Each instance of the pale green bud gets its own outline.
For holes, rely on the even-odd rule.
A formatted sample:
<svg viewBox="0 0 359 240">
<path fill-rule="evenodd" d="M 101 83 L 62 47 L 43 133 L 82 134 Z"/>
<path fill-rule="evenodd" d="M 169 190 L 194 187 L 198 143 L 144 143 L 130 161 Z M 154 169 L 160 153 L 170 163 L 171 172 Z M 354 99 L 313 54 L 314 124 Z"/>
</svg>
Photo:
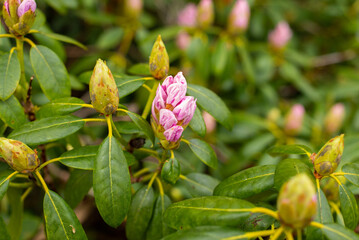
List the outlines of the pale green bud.
<svg viewBox="0 0 359 240">
<path fill-rule="evenodd" d="M 153 46 L 149 61 L 149 65 L 150 71 L 152 75 L 155 79 L 160 80 L 164 79 L 168 74 L 169 68 L 169 57 L 164 44 L 162 40 L 160 34 Z"/>
</svg>

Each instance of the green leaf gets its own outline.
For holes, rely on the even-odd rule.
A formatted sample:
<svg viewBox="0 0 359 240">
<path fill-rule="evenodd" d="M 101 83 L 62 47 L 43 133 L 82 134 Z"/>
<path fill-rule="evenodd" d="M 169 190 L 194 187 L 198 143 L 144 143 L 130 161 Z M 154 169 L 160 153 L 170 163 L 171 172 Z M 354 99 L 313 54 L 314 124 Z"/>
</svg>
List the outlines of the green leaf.
<svg viewBox="0 0 359 240">
<path fill-rule="evenodd" d="M 27 120 L 23 109 L 21 105 L 15 96 L 11 96 L 10 98 L 5 101 L 0 101 L 0 119 L 10 127 L 14 129 L 16 129 L 20 127 L 27 122 Z"/>
<path fill-rule="evenodd" d="M 263 213 L 254 213 L 250 215 L 250 217 L 238 228 L 245 230 L 246 232 L 253 231 L 265 230 L 269 228 L 272 224 L 274 224 L 276 220 L 273 217 Z M 268 206 L 263 206 L 266 207 Z"/>
<path fill-rule="evenodd" d="M 161 240 L 185 240 L 183 239 L 190 240 L 221 240 L 228 237 L 240 236 L 245 234 L 245 232 L 243 232 L 235 228 L 221 227 L 217 226 L 202 226 L 194 228 L 180 231 L 179 231 L 164 238 Z M 243 237 L 239 239 L 248 239 Z"/>
<path fill-rule="evenodd" d="M 220 182 L 216 179 L 208 175 L 200 173 L 191 173 L 186 176 L 180 176 L 183 181 L 186 188 L 192 196 L 193 197 L 212 196 L 215 188 L 219 183 Z"/>
<path fill-rule="evenodd" d="M 0 217 L 0 240 L 7 240 L 11 239 L 11 238 L 6 228 L 6 226 L 4 220 L 3 221 L 2 217 Z"/>
<path fill-rule="evenodd" d="M 0 176 L 0 201 L 3 198 L 8 188 L 10 180 L 8 180 L 10 179 L 6 180 L 7 178 L 11 173 L 8 175 Z"/>
<path fill-rule="evenodd" d="M 216 169 L 218 164 L 218 161 L 215 153 L 211 146 L 207 143 L 201 140 L 197 139 L 191 139 L 188 144 L 191 149 L 196 156 L 204 163 L 208 166 L 214 169 Z"/>
<path fill-rule="evenodd" d="M 62 158 L 61 163 L 69 167 L 78 169 L 89 170 L 93 170 L 93 166 L 97 155 L 98 150 L 98 146 L 84 146 L 64 153 L 59 157 Z"/>
<path fill-rule="evenodd" d="M 127 165 L 130 167 L 137 163 L 137 160 L 134 155 L 126 151 L 123 152 L 127 162 Z"/>
<path fill-rule="evenodd" d="M 209 196 L 207 197 L 195 198 L 186 200 L 172 204 L 165 212 L 165 222 L 171 227 L 177 229 L 186 229 L 198 226 L 209 226 L 213 225 L 220 226 L 227 226 L 236 227 L 250 216 L 249 208 L 253 208 L 254 205 L 244 200 L 226 197 Z"/>
<path fill-rule="evenodd" d="M 9 138 L 21 141 L 26 144 L 31 145 L 38 145 L 58 140 L 70 135 L 76 132 L 84 126 L 84 121 L 78 117 L 72 116 L 59 116 L 57 117 L 47 118 L 28 123 L 17 129 L 10 134 Z"/>
<path fill-rule="evenodd" d="M 130 73 L 132 75 L 148 76 L 152 76 L 151 75 L 149 67 L 149 64 L 147 63 L 140 63 L 132 66 L 128 69 L 128 73 Z"/>
<path fill-rule="evenodd" d="M 131 188 L 130 175 L 124 154 L 117 140 L 113 137 L 107 137 L 103 142 L 99 148 L 94 166 L 93 178 L 93 188 L 97 207 L 102 217 L 107 224 L 113 227 L 117 227 L 122 223 L 130 207 L 131 195 Z"/>
<path fill-rule="evenodd" d="M 340 183 L 339 188 L 339 192 L 340 206 L 346 227 L 350 229 L 355 229 L 358 224 L 359 218 L 359 213 L 357 203 L 355 197 L 351 191 L 344 185 Z"/>
<path fill-rule="evenodd" d="M 92 171 L 74 169 L 71 173 L 70 177 L 66 184 L 64 194 L 64 198 L 71 208 L 74 208 L 79 204 L 89 191 L 93 184 L 93 175 Z"/>
<path fill-rule="evenodd" d="M 357 186 L 359 186 L 359 164 L 357 163 L 346 163 L 342 168 L 342 172 L 344 172 L 344 175 L 349 181 Z"/>
<path fill-rule="evenodd" d="M 70 97 L 71 93 L 71 87 L 69 77 L 66 68 L 58 56 L 50 49 L 44 46 L 39 46 L 35 47 L 32 47 L 30 51 L 30 59 L 33 69 L 43 91 L 46 96 L 50 99 L 62 98 L 66 97 Z"/>
<path fill-rule="evenodd" d="M 66 115 L 74 112 L 82 108 L 82 106 L 75 104 L 84 104 L 84 103 L 81 99 L 73 97 L 68 97 L 70 98 L 64 98 L 56 99 L 40 107 L 39 111 L 36 114 L 37 118 L 44 118 L 56 116 Z"/>
<path fill-rule="evenodd" d="M 155 240 L 160 239 L 165 236 L 172 232 L 172 231 L 167 225 L 164 221 L 164 213 L 167 208 L 171 205 L 171 201 L 169 197 L 166 195 L 161 195 L 157 197 L 157 198 L 153 212 L 153 215 L 150 223 L 147 230 L 146 235 L 146 240 Z"/>
<path fill-rule="evenodd" d="M 200 136 L 203 137 L 205 136 L 206 132 L 206 125 L 202 116 L 201 112 L 198 107 L 197 107 L 194 114 L 192 119 L 189 124 L 190 128 L 196 133 Z"/>
<path fill-rule="evenodd" d="M 259 166 L 250 168 L 242 171 L 231 176 L 223 181 L 216 187 L 214 191 L 214 195 L 223 196 L 233 197 L 242 199 L 251 197 L 265 191 L 269 190 L 273 188 L 274 180 L 274 175 L 276 166 L 272 165 L 267 165 L 263 166 Z"/>
<path fill-rule="evenodd" d="M 122 28 L 118 27 L 114 27 L 116 28 L 113 28 L 106 30 L 100 35 L 96 44 L 99 48 L 105 50 L 113 48 L 119 45 L 123 36 L 124 32 Z"/>
<path fill-rule="evenodd" d="M 281 161 L 280 161 L 275 171 L 274 182 L 274 187 L 278 190 L 280 190 L 281 186 L 286 182 L 292 177 L 300 173 L 304 173 L 313 180 L 313 185 L 314 183 L 314 176 L 311 170 L 308 165 L 307 165 L 302 161 L 298 159 L 286 159 Z"/>
<path fill-rule="evenodd" d="M 21 72 L 20 65 L 16 52 L 17 51 L 13 51 L 9 53 L 6 53 L 0 56 L 0 100 L 4 101 L 8 99 L 15 91 L 20 79 Z"/>
<path fill-rule="evenodd" d="M 179 178 L 181 173 L 181 169 L 180 162 L 174 157 L 166 161 L 163 166 L 161 171 L 161 175 L 162 179 L 169 183 L 174 185 L 177 181 Z"/>
<path fill-rule="evenodd" d="M 211 61 L 212 69 L 213 73 L 217 76 L 221 76 L 223 72 L 225 69 L 228 58 L 229 53 L 229 49 L 227 47 L 228 44 L 224 38 L 220 38 L 217 42 L 213 52 Z"/>
<path fill-rule="evenodd" d="M 87 50 L 87 47 L 81 43 L 74 39 L 67 36 L 62 35 L 60 34 L 49 32 L 43 32 L 39 31 L 32 34 L 41 34 L 50 38 L 63 42 L 75 45 L 85 50 Z"/>
<path fill-rule="evenodd" d="M 141 132 L 141 131 L 134 122 L 128 121 L 119 121 L 114 123 L 118 130 L 121 134 L 136 134 Z"/>
<path fill-rule="evenodd" d="M 130 209 L 128 213 L 128 216 L 126 224 L 126 235 L 128 240 L 141 240 L 145 239 L 146 231 L 147 228 L 151 219 L 152 214 L 156 198 L 153 189 L 150 187 L 144 186 L 138 190 L 134 196 L 131 205 Z"/>
<path fill-rule="evenodd" d="M 321 228 L 328 239 L 329 240 L 339 240 L 337 239 L 346 240 L 357 240 L 359 239 L 359 235 L 352 231 L 340 225 L 335 223 L 330 223 L 332 224 L 325 224 L 323 228 Z"/>
<path fill-rule="evenodd" d="M 114 76 L 119 93 L 119 97 L 122 98 L 134 92 L 142 86 L 146 81 L 146 78 L 127 76 L 122 76 L 116 75 Z"/>
<path fill-rule="evenodd" d="M 7 197 L 10 208 L 11 215 L 7 225 L 7 229 L 12 239 L 19 239 L 21 234 L 21 229 L 23 221 L 24 209 L 24 204 L 22 200 L 21 202 L 21 197 L 23 193 L 22 189 L 16 188 L 9 188 L 7 192 Z"/>
<path fill-rule="evenodd" d="M 79 239 L 79 240 L 88 239 L 80 223 L 72 209 L 69 206 L 58 194 L 52 191 L 50 191 L 45 194 L 43 205 L 45 219 L 47 240 L 54 240 L 63 239 L 72 240 Z"/>
<path fill-rule="evenodd" d="M 153 146 L 155 139 L 155 137 L 151 127 L 147 121 L 145 119 L 138 115 L 132 112 L 126 110 L 125 112 L 137 126 L 138 128 L 142 130 L 145 135 L 149 138 L 152 143 Z"/>
<path fill-rule="evenodd" d="M 188 87 L 187 91 L 188 95 L 194 96 L 197 100 L 198 105 L 210 114 L 219 122 L 225 127 L 228 129 L 231 129 L 233 125 L 233 122 L 231 113 L 228 108 L 222 100 L 215 93 L 208 89 L 204 87 L 197 85 L 189 84 Z"/>
<path fill-rule="evenodd" d="M 313 151 L 308 147 L 304 145 L 295 144 L 293 145 L 285 145 L 275 146 L 266 151 L 266 152 L 272 156 L 285 155 L 291 154 L 306 155 L 311 155 L 311 154 Z"/>
</svg>

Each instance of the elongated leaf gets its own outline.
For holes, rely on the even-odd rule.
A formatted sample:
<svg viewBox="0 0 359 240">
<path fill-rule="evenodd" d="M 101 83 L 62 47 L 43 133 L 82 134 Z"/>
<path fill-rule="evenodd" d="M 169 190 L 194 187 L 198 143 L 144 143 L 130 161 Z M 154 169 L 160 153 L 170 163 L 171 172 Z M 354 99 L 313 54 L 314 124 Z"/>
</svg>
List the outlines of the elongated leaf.
<svg viewBox="0 0 359 240">
<path fill-rule="evenodd" d="M 27 120 L 23 109 L 21 105 L 14 95 L 10 97 L 10 98 L 5 101 L 0 101 L 0 116 L 1 120 L 9 126 L 14 129 L 16 129 L 20 127 L 27 122 Z"/>
<path fill-rule="evenodd" d="M 22 200 L 21 202 L 22 190 L 18 188 L 9 188 L 7 192 L 7 197 L 10 207 L 10 211 L 11 213 L 9 221 L 7 225 L 7 228 L 8 232 L 12 238 L 13 239 L 19 239 L 21 234 L 21 229 L 23 222 L 24 208 L 24 204 Z"/>
<path fill-rule="evenodd" d="M 192 196 L 193 197 L 211 196 L 213 195 L 213 191 L 218 184 L 220 184 L 218 180 L 208 175 L 200 173 L 191 173 L 186 176 L 182 178 L 186 188 Z"/>
<path fill-rule="evenodd" d="M 129 167 L 132 166 L 137 163 L 137 160 L 134 155 L 126 151 L 123 152 L 126 159 L 127 164 Z"/>
<path fill-rule="evenodd" d="M 216 187 L 214 191 L 214 195 L 222 196 L 226 196 L 238 198 L 247 198 L 268 190 L 272 189 L 274 185 L 274 175 L 276 166 L 272 165 L 265 166 L 259 166 L 247 169 L 231 176 L 223 181 Z"/>
<path fill-rule="evenodd" d="M 67 152 L 64 153 L 59 157 L 62 158 L 61 163 L 69 167 L 86 170 L 93 170 L 93 166 L 97 155 L 98 150 L 98 146 L 86 146 L 78 148 L 77 148 Z"/>
<path fill-rule="evenodd" d="M 59 116 L 55 117 L 47 118 L 28 123 L 17 129 L 10 134 L 9 138 L 21 141 L 29 145 L 37 145 L 58 140 L 65 137 L 70 135 L 76 132 L 84 126 L 84 121 L 78 117 L 72 116 Z"/>
<path fill-rule="evenodd" d="M 138 115 L 132 112 L 126 110 L 127 115 L 128 115 L 137 126 L 137 127 L 143 131 L 145 135 L 149 138 L 152 143 L 153 145 L 155 140 L 154 134 L 151 127 L 147 121 L 145 119 Z"/>
<path fill-rule="evenodd" d="M 308 175 L 313 181 L 314 184 L 314 179 L 313 174 L 310 168 L 305 163 L 298 159 L 285 159 L 280 162 L 277 166 L 276 170 L 275 171 L 274 181 L 274 185 L 277 190 L 279 190 L 283 184 L 289 180 L 292 177 L 300 173 L 304 173 Z"/>
<path fill-rule="evenodd" d="M 196 108 L 195 112 L 192 119 L 189 124 L 190 128 L 199 135 L 199 136 L 204 137 L 206 133 L 206 125 L 203 118 L 200 110 L 198 109 L 200 108 Z"/>
<path fill-rule="evenodd" d="M 242 222 L 248 218 L 250 214 L 247 210 L 254 207 L 254 205 L 244 200 L 226 197 L 210 196 L 208 197 L 194 198 L 172 204 L 165 212 L 165 222 L 171 227 L 177 229 L 186 229 L 198 226 L 208 226 L 212 225 L 237 227 Z"/>
<path fill-rule="evenodd" d="M 93 179 L 93 188 L 97 207 L 102 217 L 109 226 L 117 227 L 122 223 L 130 207 L 131 195 L 131 185 L 129 172 L 125 157 L 119 144 L 115 138 L 111 137 L 107 137 L 103 142 L 99 148 L 94 166 Z"/>
<path fill-rule="evenodd" d="M 44 46 L 39 46 L 31 48 L 30 53 L 30 59 L 33 69 L 43 91 L 48 98 L 51 99 L 70 97 L 71 91 L 71 87 L 69 77 L 66 69 L 64 65 L 60 59 L 53 51 L 48 48 Z"/>
<path fill-rule="evenodd" d="M 1 216 L 0 218 L 0 240 L 7 240 L 11 239 L 11 238 L 6 228 L 6 226 L 3 219 L 2 218 Z"/>
<path fill-rule="evenodd" d="M 209 113 L 219 122 L 228 129 L 231 129 L 233 125 L 232 117 L 231 113 L 228 108 L 225 104 L 215 93 L 208 89 L 204 87 L 196 85 L 190 84 L 189 83 L 187 91 L 188 95 L 195 96 L 193 97 L 197 98 L 197 103 L 205 110 Z"/>
<path fill-rule="evenodd" d="M 123 76 L 115 75 L 115 79 L 119 92 L 119 97 L 121 98 L 126 96 L 132 93 L 138 89 L 145 83 L 146 79 L 142 77 Z"/>
<path fill-rule="evenodd" d="M 340 183 L 339 188 L 339 195 L 341 207 L 341 211 L 343 216 L 346 227 L 350 229 L 355 229 L 358 223 L 359 219 L 359 213 L 357 203 L 355 197 L 351 191 L 344 185 Z"/>
<path fill-rule="evenodd" d="M 255 231 L 264 230 L 268 229 L 271 225 L 275 223 L 275 219 L 272 217 L 263 213 L 254 213 L 250 215 L 250 217 L 238 228 L 245 230 L 246 232 L 249 231 Z"/>
<path fill-rule="evenodd" d="M 197 139 L 192 139 L 188 142 L 190 142 L 189 146 L 195 155 L 204 163 L 208 166 L 214 169 L 216 169 L 218 164 L 218 161 L 215 153 L 211 146 L 207 143 L 201 140 Z"/>
<path fill-rule="evenodd" d="M 9 175 L 2 174 L 4 175 L 0 176 L 0 201 L 3 198 L 8 188 L 10 180 L 6 180 L 7 178 L 11 173 L 7 174 Z"/>
<path fill-rule="evenodd" d="M 152 214 L 156 198 L 153 189 L 146 186 L 144 186 L 138 190 L 134 196 L 131 205 L 128 215 L 126 226 L 126 233 L 127 239 L 132 240 L 141 240 L 145 239 L 146 234 L 146 230 L 148 226 L 151 219 Z"/>
<path fill-rule="evenodd" d="M 119 45 L 123 36 L 124 32 L 123 28 L 117 27 L 115 28 L 111 28 L 107 30 L 104 31 L 99 37 L 96 45 L 101 49 L 103 49 L 105 50 L 113 48 Z"/>
<path fill-rule="evenodd" d="M 0 56 L 0 100 L 4 101 L 8 99 L 15 91 L 18 84 L 20 80 L 20 75 L 21 73 L 20 64 L 15 50 L 14 52 L 6 53 Z"/>
<path fill-rule="evenodd" d="M 301 145 L 295 144 L 293 145 L 285 145 L 275 146 L 269 149 L 267 152 L 268 153 L 273 156 L 284 155 L 292 154 L 305 155 L 310 155 L 313 151 L 308 147 L 304 145 Z"/>
<path fill-rule="evenodd" d="M 75 45 L 85 50 L 87 49 L 87 47 L 81 43 L 74 39 L 67 36 L 62 35 L 60 34 L 48 32 L 42 32 L 40 31 L 33 34 L 41 34 L 51 38 L 59 41 L 64 42 Z"/>
<path fill-rule="evenodd" d="M 340 225 L 335 223 L 330 223 L 332 224 L 325 224 L 325 225 L 322 229 L 325 235 L 328 239 L 329 240 L 339 240 L 337 239 L 346 240 L 359 240 L 359 235 L 352 231 Z"/>
<path fill-rule="evenodd" d="M 342 168 L 342 172 L 346 173 L 345 174 L 344 176 L 352 183 L 356 185 L 357 186 L 359 186 L 359 164 L 357 163 L 346 163 Z"/>
<path fill-rule="evenodd" d="M 223 240 L 221 239 L 237 236 L 241 236 L 245 234 L 246 233 L 235 228 L 222 227 L 216 226 L 201 226 L 195 228 L 179 231 L 164 238 L 161 240 L 185 240 L 183 239 L 190 240 Z M 239 239 L 247 239 L 243 237 Z"/>
<path fill-rule="evenodd" d="M 74 169 L 71 173 L 70 177 L 66 184 L 64 194 L 64 198 L 71 208 L 75 208 L 82 200 L 89 191 L 93 184 L 93 175 L 92 171 Z"/>
<path fill-rule="evenodd" d="M 139 63 L 132 66 L 128 69 L 128 72 L 133 75 L 149 76 L 151 75 L 148 63 Z"/>
<path fill-rule="evenodd" d="M 69 97 L 71 98 L 64 98 L 56 99 L 42 106 L 41 107 L 40 109 L 36 114 L 38 118 L 44 118 L 56 116 L 66 115 L 74 112 L 82 108 L 82 106 L 75 104 L 84 104 L 84 102 L 80 99 L 73 97 Z"/>
<path fill-rule="evenodd" d="M 46 230 L 47 239 L 49 240 L 68 239 L 66 240 L 75 239 L 80 239 L 78 240 L 88 239 L 81 225 L 72 209 L 68 205 L 58 194 L 52 191 L 47 192 L 45 195 L 43 205 L 45 218 Z"/>
</svg>

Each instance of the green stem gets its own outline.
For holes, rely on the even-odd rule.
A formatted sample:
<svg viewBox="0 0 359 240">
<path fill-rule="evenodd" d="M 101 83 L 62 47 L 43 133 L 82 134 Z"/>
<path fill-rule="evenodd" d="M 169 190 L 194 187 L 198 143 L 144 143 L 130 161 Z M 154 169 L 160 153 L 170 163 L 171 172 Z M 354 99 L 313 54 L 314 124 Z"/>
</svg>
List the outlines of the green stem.
<svg viewBox="0 0 359 240">
<path fill-rule="evenodd" d="M 148 99 L 146 105 L 142 114 L 142 117 L 145 119 L 147 119 L 148 114 L 149 114 L 151 109 L 152 103 L 156 95 L 157 88 L 159 84 L 159 81 L 155 81 L 155 82 L 151 91 Z"/>
<path fill-rule="evenodd" d="M 23 100 L 26 100 L 28 87 L 29 87 L 27 82 L 26 79 L 25 71 L 24 56 L 24 52 L 23 47 L 24 43 L 23 38 L 16 38 L 16 46 L 18 57 L 18 59 L 20 63 L 21 73 L 20 84 L 22 88 L 23 88 L 21 92 Z"/>
<path fill-rule="evenodd" d="M 128 144 L 126 140 L 122 137 L 114 123 L 112 117 L 111 119 L 111 123 L 114 135 L 120 142 L 125 148 Z"/>
<path fill-rule="evenodd" d="M 34 184 L 31 182 L 18 183 L 10 182 L 9 185 L 10 187 L 19 188 L 28 188 L 32 186 Z"/>
</svg>

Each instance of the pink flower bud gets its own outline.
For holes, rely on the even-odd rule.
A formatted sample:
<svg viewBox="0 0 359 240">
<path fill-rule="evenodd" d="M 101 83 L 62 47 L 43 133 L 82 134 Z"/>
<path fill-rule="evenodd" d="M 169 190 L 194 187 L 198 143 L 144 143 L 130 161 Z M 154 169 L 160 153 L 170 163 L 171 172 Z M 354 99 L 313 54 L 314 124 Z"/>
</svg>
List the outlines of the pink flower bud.
<svg viewBox="0 0 359 240">
<path fill-rule="evenodd" d="M 207 28 L 213 23 L 214 19 L 214 9 L 213 5 L 212 0 L 201 0 L 198 7 L 197 20 L 200 27 L 205 29 L 206 28 Z"/>
<path fill-rule="evenodd" d="M 9 7 L 9 3 L 8 0 L 6 0 L 4 3 L 5 8 L 9 15 L 10 15 Z"/>
<path fill-rule="evenodd" d="M 166 130 L 172 127 L 177 124 L 178 121 L 177 120 L 174 113 L 171 111 L 167 109 L 161 109 L 160 112 L 160 123 L 163 127 Z"/>
<path fill-rule="evenodd" d="M 246 30 L 248 26 L 250 15 L 250 8 L 248 3 L 247 0 L 237 0 L 231 12 L 229 19 L 228 27 L 230 32 L 235 34 L 238 33 L 242 32 Z"/>
<path fill-rule="evenodd" d="M 166 103 L 171 105 L 174 107 L 176 107 L 184 98 L 186 94 L 186 91 L 187 89 L 185 85 L 177 83 L 171 85 L 167 88 L 167 92 L 168 96 L 166 102 Z"/>
<path fill-rule="evenodd" d="M 24 15 L 27 11 L 31 10 L 34 13 L 36 10 L 36 2 L 33 0 L 23 0 L 23 1 L 18 8 L 17 13 L 19 17 L 19 18 Z"/>
<path fill-rule="evenodd" d="M 174 77 L 170 76 L 165 79 L 162 85 L 163 89 L 168 92 L 168 87 L 173 84 L 177 83 L 178 84 L 185 85 L 185 86 L 187 90 L 187 83 L 185 77 L 184 77 L 182 72 L 178 72 L 178 74 Z"/>
<path fill-rule="evenodd" d="M 186 50 L 189 46 L 191 42 L 191 37 L 187 32 L 183 31 L 181 31 L 177 36 L 176 41 L 176 45 L 182 50 Z"/>
<path fill-rule="evenodd" d="M 337 103 L 331 108 L 325 119 L 325 129 L 327 133 L 333 134 L 337 132 L 342 126 L 345 116 L 345 106 L 341 103 Z"/>
<path fill-rule="evenodd" d="M 195 4 L 191 3 L 189 4 L 187 4 L 183 10 L 179 13 L 178 18 L 178 25 L 183 26 L 191 27 L 195 27 L 197 22 L 197 8 Z"/>
<path fill-rule="evenodd" d="M 173 112 L 179 121 L 183 120 L 183 123 L 181 123 L 185 126 L 190 122 L 194 114 L 196 107 L 196 100 L 191 96 L 185 96 L 184 100 L 178 105 L 174 108 Z"/>
<path fill-rule="evenodd" d="M 207 133 L 212 133 L 216 128 L 216 121 L 213 117 L 212 115 L 211 115 L 207 112 L 203 111 L 203 114 L 202 114 L 204 121 L 206 125 Z"/>
<path fill-rule="evenodd" d="M 167 95 L 161 85 L 159 85 L 157 89 L 156 95 L 154 101 L 154 106 L 155 106 L 157 110 L 159 110 L 166 107 L 166 103 Z"/>
<path fill-rule="evenodd" d="M 298 134 L 300 131 L 302 127 L 305 111 L 304 107 L 300 104 L 295 104 L 290 110 L 286 117 L 285 122 L 285 132 L 289 134 L 294 135 Z"/>
<path fill-rule="evenodd" d="M 165 136 L 167 141 L 172 142 L 176 142 L 181 138 L 183 131 L 184 130 L 182 126 L 175 125 L 164 132 L 164 136 Z"/>
<path fill-rule="evenodd" d="M 286 22 L 282 21 L 283 22 L 279 22 L 274 30 L 269 34 L 268 39 L 271 46 L 277 49 L 279 49 L 284 48 L 292 36 L 292 32 L 289 26 Z"/>
</svg>

